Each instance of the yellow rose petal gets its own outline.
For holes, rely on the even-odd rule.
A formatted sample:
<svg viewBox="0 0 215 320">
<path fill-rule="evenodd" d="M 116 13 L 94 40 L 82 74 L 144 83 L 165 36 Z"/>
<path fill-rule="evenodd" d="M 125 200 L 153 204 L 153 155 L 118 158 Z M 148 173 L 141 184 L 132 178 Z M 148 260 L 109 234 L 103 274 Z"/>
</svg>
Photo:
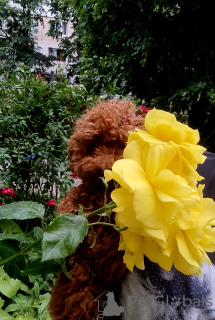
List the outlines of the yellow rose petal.
<svg viewBox="0 0 215 320">
<path fill-rule="evenodd" d="M 128 143 L 129 143 L 134 140 L 139 139 L 143 140 L 143 142 L 146 142 L 152 144 L 157 144 L 166 143 L 160 140 L 160 139 L 155 137 L 148 132 L 144 131 L 140 129 L 135 129 L 135 132 L 131 132 L 129 137 L 128 139 Z"/>
<path fill-rule="evenodd" d="M 113 179 L 122 186 L 128 189 L 129 189 L 129 188 L 128 184 L 124 181 L 123 176 L 119 174 L 116 172 L 114 172 L 109 170 L 105 170 L 104 173 L 105 181 L 108 182 Z"/>
<path fill-rule="evenodd" d="M 131 159 L 135 161 L 141 166 L 142 166 L 142 149 L 146 143 L 143 141 L 139 140 L 135 140 L 128 144 L 124 150 L 124 151 L 123 155 L 124 159 Z"/>
<path fill-rule="evenodd" d="M 186 124 L 186 131 L 187 135 L 186 138 L 186 142 L 192 144 L 197 144 L 199 142 L 199 138 L 200 139 L 198 130 L 194 130 L 189 127 Z"/>
<path fill-rule="evenodd" d="M 207 224 L 209 224 L 214 220 L 215 216 L 215 203 L 212 199 L 208 198 L 203 198 L 202 201 L 202 206 L 197 220 L 199 225 L 200 225 L 203 227 Z"/>
<path fill-rule="evenodd" d="M 127 227 L 128 226 L 131 228 L 140 228 L 141 230 L 139 223 L 136 219 L 136 214 L 133 208 L 133 194 L 131 193 L 127 190 L 123 188 L 118 188 L 113 191 L 111 195 L 112 199 L 116 204 L 117 206 L 115 210 L 117 213 L 117 221 L 116 223 Z"/>
<path fill-rule="evenodd" d="M 168 142 L 169 141 L 173 141 L 178 144 L 182 144 L 185 139 L 187 135 L 183 125 L 179 122 L 176 119 L 174 115 L 167 112 L 160 110 L 156 110 L 154 107 L 154 109 L 148 112 L 145 118 L 145 122 L 144 124 L 147 131 L 157 138 L 158 138 L 162 141 Z"/>
<path fill-rule="evenodd" d="M 159 172 L 158 173 L 153 181 L 153 184 L 155 188 L 163 191 L 164 192 L 173 196 L 179 196 L 184 197 L 182 196 L 187 196 L 192 192 L 192 188 L 187 184 L 187 181 L 179 176 L 173 174 L 170 170 L 166 169 Z"/>
<path fill-rule="evenodd" d="M 182 231 L 179 230 L 176 235 L 177 244 L 180 255 L 186 260 L 189 265 L 194 267 L 199 268 L 199 264 L 196 260 L 196 259 L 191 253 L 187 243 L 186 244 L 186 239 L 183 234 Z M 189 274 L 189 269 L 188 272 L 187 274 Z"/>
<path fill-rule="evenodd" d="M 160 120 L 163 119 L 168 123 L 172 123 L 176 122 L 176 119 L 174 115 L 170 113 L 166 112 L 162 110 L 158 110 L 154 108 L 148 112 L 145 118 L 145 120 L 144 125 L 147 131 L 151 133 L 154 133 L 156 127 Z"/>
<path fill-rule="evenodd" d="M 144 253 L 149 259 L 151 261 L 155 263 L 157 263 L 164 269 L 168 271 L 171 269 L 173 262 L 173 258 L 170 256 L 164 255 L 162 254 L 160 246 L 152 239 L 145 237 L 144 236 L 143 245 L 144 249 Z"/>
<path fill-rule="evenodd" d="M 124 184 L 120 183 L 122 187 L 123 186 L 129 186 L 130 189 L 135 190 L 137 185 L 140 183 L 146 182 L 147 184 L 147 179 L 145 173 L 141 167 L 136 161 L 129 159 L 122 159 L 115 162 L 112 168 L 113 172 L 116 172 L 120 177 Z M 119 180 L 117 181 L 116 179 L 117 183 Z"/>
<path fill-rule="evenodd" d="M 148 183 L 141 183 L 136 186 L 136 189 L 134 195 L 134 209 L 136 213 L 136 216 L 137 220 L 141 221 L 142 224 L 149 228 L 154 229 L 160 229 L 162 226 L 163 221 L 163 217 L 160 205 L 155 192 L 152 186 Z"/>
<path fill-rule="evenodd" d="M 155 144 L 150 146 L 147 156 L 147 160 L 145 168 L 146 172 L 147 175 L 150 181 L 152 181 L 157 173 L 167 168 L 171 162 L 174 158 L 176 154 L 175 148 L 171 147 L 173 146 L 167 145 L 162 144 L 160 145 Z"/>
<path fill-rule="evenodd" d="M 174 265 L 176 269 L 186 275 L 198 275 L 202 276 L 201 265 L 197 266 L 190 264 L 187 261 L 179 252 L 175 257 L 174 261 Z"/>
</svg>

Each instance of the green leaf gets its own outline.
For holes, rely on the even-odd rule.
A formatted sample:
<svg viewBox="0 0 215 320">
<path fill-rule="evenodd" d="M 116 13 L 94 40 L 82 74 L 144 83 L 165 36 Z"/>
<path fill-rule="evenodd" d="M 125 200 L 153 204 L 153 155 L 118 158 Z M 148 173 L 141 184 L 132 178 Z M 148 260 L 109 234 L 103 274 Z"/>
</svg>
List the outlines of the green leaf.
<svg viewBox="0 0 215 320">
<path fill-rule="evenodd" d="M 3 310 L 0 309 L 0 319 L 3 320 L 14 320 L 16 319 Z"/>
<path fill-rule="evenodd" d="M 51 297 L 51 294 L 49 293 L 45 293 L 44 295 L 40 295 L 40 300 L 42 300 L 42 304 L 39 306 L 38 311 L 42 314 L 43 312 L 47 307 Z"/>
<path fill-rule="evenodd" d="M 4 300 L 0 297 L 0 310 L 2 308 L 4 304 Z"/>
<path fill-rule="evenodd" d="M 6 296 L 7 297 L 11 299 L 13 299 L 15 296 L 18 290 L 19 290 L 20 282 L 21 281 L 17 280 L 11 278 L 4 272 L 3 267 L 0 267 L 0 292 Z"/>
<path fill-rule="evenodd" d="M 78 215 L 84 215 L 85 213 L 82 205 L 79 205 Z"/>
<path fill-rule="evenodd" d="M 34 227 L 33 230 L 34 237 L 37 239 L 42 237 L 43 236 L 43 232 L 42 228 L 38 227 Z"/>
<path fill-rule="evenodd" d="M 47 260 L 64 258 L 68 256 L 73 252 L 74 252 L 79 245 L 87 234 L 88 230 L 88 222 L 86 218 L 80 215 L 78 216 L 71 214 L 63 214 L 55 219 L 46 229 L 43 236 L 42 250 L 43 250 L 42 260 L 44 261 Z"/>
<path fill-rule="evenodd" d="M 23 270 L 25 266 L 25 260 L 24 256 L 19 256 L 21 257 L 18 257 L 12 261 L 7 263 L 5 266 L 5 270 L 7 274 L 11 277 L 16 279 L 16 278 L 20 279 L 21 275 L 21 270 Z M 12 243 L 8 241 L 0 241 L 0 254 L 1 260 L 7 259 L 8 258 L 19 251 L 19 248 L 16 241 Z"/>
<path fill-rule="evenodd" d="M 19 201 L 21 202 L 16 202 L 2 206 L 0 208 L 0 220 L 7 220 L 12 219 L 21 220 L 38 218 L 42 218 L 44 214 L 45 210 L 44 206 L 35 202 L 29 201 Z"/>
<path fill-rule="evenodd" d="M 38 319 L 27 316 L 18 316 L 17 315 L 16 320 L 36 320 Z"/>
<path fill-rule="evenodd" d="M 10 312 L 16 311 L 20 309 L 20 306 L 17 304 L 9 304 L 5 309 L 5 311 Z"/>
<path fill-rule="evenodd" d="M 11 239 L 9 240 L 15 240 L 20 242 L 29 243 L 32 241 L 28 238 L 20 235 L 14 234 L 8 234 L 0 233 L 0 241 Z"/>
<path fill-rule="evenodd" d="M 66 263 L 66 259 L 56 259 L 56 261 L 61 267 L 61 269 L 64 275 L 69 279 L 71 279 L 71 277 L 68 271 L 67 270 Z"/>
<path fill-rule="evenodd" d="M 29 294 L 30 294 L 30 289 L 26 284 L 21 281 L 20 284 L 20 290 L 21 290 Z"/>
<path fill-rule="evenodd" d="M 38 298 L 40 294 L 40 290 L 39 285 L 37 281 L 35 281 L 33 289 L 33 294 L 36 299 Z"/>
<path fill-rule="evenodd" d="M 32 304 L 33 303 L 33 299 L 32 296 L 26 295 L 25 295 L 18 293 L 14 299 L 13 299 L 16 304 L 19 305 L 20 309 L 25 309 L 29 308 Z M 6 309 L 5 309 L 6 311 L 8 310 Z"/>
<path fill-rule="evenodd" d="M 19 227 L 17 223 L 13 222 L 15 221 L 2 220 L 1 222 L 0 220 L 0 228 L 1 228 L 3 233 L 8 234 L 23 234 L 23 232 L 20 227 Z"/>
<path fill-rule="evenodd" d="M 22 275 L 26 276 L 45 275 L 51 273 L 55 273 L 59 270 L 54 262 L 55 261 L 47 261 L 41 262 L 41 260 L 39 259 L 37 259 L 27 266 L 23 272 L 22 271 Z"/>
</svg>

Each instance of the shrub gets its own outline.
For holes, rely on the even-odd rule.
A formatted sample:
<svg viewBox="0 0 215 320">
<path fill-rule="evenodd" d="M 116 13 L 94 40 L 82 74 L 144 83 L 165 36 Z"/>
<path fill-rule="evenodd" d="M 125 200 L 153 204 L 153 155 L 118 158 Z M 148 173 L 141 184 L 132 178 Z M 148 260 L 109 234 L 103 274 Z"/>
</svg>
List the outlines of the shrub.
<svg viewBox="0 0 215 320">
<path fill-rule="evenodd" d="M 16 69 L 13 75 L 8 77 L 5 75 L 0 82 L 0 188 L 6 187 L 15 189 L 16 200 L 35 200 L 41 202 L 57 196 L 60 190 L 62 197 L 74 182 L 67 169 L 67 151 L 68 138 L 74 123 L 82 111 L 84 105 L 90 105 L 86 100 L 86 89 L 82 86 L 69 86 L 67 80 L 59 82 L 52 82 L 49 84 L 37 75 L 33 74 L 31 69 L 22 65 Z"/>
</svg>

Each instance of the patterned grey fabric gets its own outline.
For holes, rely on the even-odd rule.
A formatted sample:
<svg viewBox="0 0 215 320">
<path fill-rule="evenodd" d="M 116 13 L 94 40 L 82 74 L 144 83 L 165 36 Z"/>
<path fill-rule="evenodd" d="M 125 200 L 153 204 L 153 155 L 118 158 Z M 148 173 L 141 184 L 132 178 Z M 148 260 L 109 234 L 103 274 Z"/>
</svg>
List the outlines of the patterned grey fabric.
<svg viewBox="0 0 215 320">
<path fill-rule="evenodd" d="M 119 305 L 124 307 L 124 311 L 118 319 L 125 320 L 210 320 L 215 319 L 215 270 L 214 266 L 207 266 L 205 263 L 202 268 L 203 276 L 187 276 L 179 272 L 174 268 L 169 272 L 162 269 L 157 265 L 146 260 L 146 270 L 142 271 L 135 269 L 132 273 L 128 273 L 125 280 L 122 284 L 122 289 L 120 297 Z"/>
</svg>

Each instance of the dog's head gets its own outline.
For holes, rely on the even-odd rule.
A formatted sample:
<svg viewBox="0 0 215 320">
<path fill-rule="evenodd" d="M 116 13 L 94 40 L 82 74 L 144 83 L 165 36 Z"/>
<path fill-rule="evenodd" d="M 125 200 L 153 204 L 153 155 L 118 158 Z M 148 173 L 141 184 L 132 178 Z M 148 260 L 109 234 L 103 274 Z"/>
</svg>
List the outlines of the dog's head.
<svg viewBox="0 0 215 320">
<path fill-rule="evenodd" d="M 69 150 L 70 170 L 74 172 L 85 184 L 97 184 L 99 177 L 103 177 L 105 169 L 111 169 L 114 162 L 122 157 L 124 146 L 125 148 L 128 136 L 128 131 L 131 131 L 138 127 L 143 129 L 144 125 L 144 120 L 135 115 L 135 105 L 129 101 L 110 101 L 106 102 L 98 102 L 97 105 L 87 112 L 81 119 L 77 121 L 74 132 L 70 139 L 68 148 Z"/>
</svg>

